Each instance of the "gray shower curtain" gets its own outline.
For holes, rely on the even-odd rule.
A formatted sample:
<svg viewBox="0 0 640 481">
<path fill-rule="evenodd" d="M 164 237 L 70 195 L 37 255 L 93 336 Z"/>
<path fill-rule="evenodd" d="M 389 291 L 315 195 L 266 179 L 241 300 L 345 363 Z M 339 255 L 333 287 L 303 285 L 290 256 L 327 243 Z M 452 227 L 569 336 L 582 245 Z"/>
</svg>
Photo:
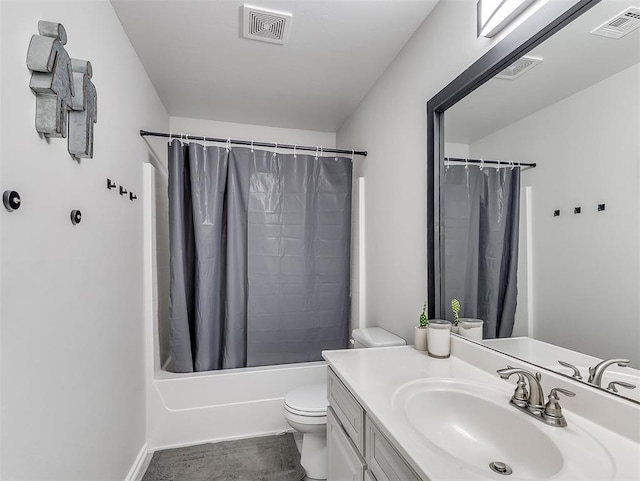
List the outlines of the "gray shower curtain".
<svg viewBox="0 0 640 481">
<path fill-rule="evenodd" d="M 320 360 L 322 349 L 346 348 L 348 336 L 350 262 L 351 162 L 345 158 L 315 158 L 309 155 L 290 155 L 246 148 L 207 147 L 194 143 L 186 145 L 175 139 L 169 147 L 169 212 L 170 234 L 170 335 L 171 371 L 186 372 Z"/>
<path fill-rule="evenodd" d="M 517 277 L 520 188 L 520 168 L 480 168 L 476 166 L 451 165 L 444 169 L 444 275 L 443 298 L 446 315 L 451 320 L 450 299 L 457 298 L 461 304 L 460 316 L 484 319 L 484 338 L 510 337 L 512 333 L 517 302 Z"/>
</svg>

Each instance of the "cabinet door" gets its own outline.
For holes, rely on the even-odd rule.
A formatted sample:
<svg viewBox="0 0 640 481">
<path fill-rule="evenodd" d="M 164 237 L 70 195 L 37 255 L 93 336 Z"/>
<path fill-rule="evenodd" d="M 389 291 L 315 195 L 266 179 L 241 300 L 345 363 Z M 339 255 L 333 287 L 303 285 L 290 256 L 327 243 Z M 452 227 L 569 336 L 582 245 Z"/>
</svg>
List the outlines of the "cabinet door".
<svg viewBox="0 0 640 481">
<path fill-rule="evenodd" d="M 337 419 L 333 410 L 330 406 L 327 410 L 327 441 L 329 472 L 327 481 L 364 481 L 364 477 L 365 463 L 350 440 Z"/>
<path fill-rule="evenodd" d="M 367 470 L 364 475 L 364 481 L 377 481 L 371 471 Z"/>
<path fill-rule="evenodd" d="M 420 479 L 413 471 L 373 422 L 367 417 L 365 422 L 366 428 L 366 461 L 368 468 L 375 476 L 378 481 L 420 481 Z"/>
</svg>

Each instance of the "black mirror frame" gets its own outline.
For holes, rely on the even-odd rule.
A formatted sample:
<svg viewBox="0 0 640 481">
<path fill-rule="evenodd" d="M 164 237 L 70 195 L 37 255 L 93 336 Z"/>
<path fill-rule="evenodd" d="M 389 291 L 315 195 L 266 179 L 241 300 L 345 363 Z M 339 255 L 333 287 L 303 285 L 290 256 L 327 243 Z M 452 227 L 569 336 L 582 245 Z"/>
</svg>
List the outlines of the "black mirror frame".
<svg viewBox="0 0 640 481">
<path fill-rule="evenodd" d="M 441 167 L 444 159 L 444 112 L 519 58 L 531 50 L 602 0 L 580 0 L 567 9 L 567 2 L 551 0 L 497 44 L 427 102 L 427 237 L 426 241 L 428 314 L 430 319 L 438 318 L 445 312 L 441 302 L 441 246 L 440 242 L 442 230 L 440 196 Z"/>
</svg>

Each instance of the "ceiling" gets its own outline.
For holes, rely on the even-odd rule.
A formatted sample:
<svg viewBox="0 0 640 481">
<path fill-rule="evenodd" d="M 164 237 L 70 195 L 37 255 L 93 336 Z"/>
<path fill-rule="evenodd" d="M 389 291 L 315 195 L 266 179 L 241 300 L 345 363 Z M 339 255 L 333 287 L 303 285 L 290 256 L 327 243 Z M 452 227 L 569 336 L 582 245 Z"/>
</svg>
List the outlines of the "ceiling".
<svg viewBox="0 0 640 481">
<path fill-rule="evenodd" d="M 184 117 L 331 132 L 336 132 L 353 111 L 435 5 L 438 0 L 247 0 L 249 5 L 293 14 L 289 41 L 283 46 L 241 38 L 241 0 L 110 0 L 130 40 L 170 115 Z"/>
<path fill-rule="evenodd" d="M 515 80 L 492 79 L 445 112 L 445 134 L 447 142 L 470 144 L 542 109 L 640 62 L 640 28 L 618 40 L 592 35 L 591 31 L 630 6 L 640 6 L 640 0 L 604 0 L 591 9 L 526 55 L 542 58 L 542 62 Z"/>
</svg>

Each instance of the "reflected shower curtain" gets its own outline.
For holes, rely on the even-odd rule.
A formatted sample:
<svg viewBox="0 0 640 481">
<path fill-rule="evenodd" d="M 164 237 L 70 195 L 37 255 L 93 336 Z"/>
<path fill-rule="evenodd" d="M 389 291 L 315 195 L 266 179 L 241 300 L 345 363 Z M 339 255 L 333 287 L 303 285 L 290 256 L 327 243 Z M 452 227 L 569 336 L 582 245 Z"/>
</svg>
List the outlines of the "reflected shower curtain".
<svg viewBox="0 0 640 481">
<path fill-rule="evenodd" d="M 445 312 L 450 314 L 449 303 L 454 297 L 461 302 L 460 316 L 484 319 L 484 338 L 510 337 L 512 333 L 517 302 L 517 276 L 520 190 L 520 168 L 480 168 L 476 166 L 451 165 L 445 168 L 444 177 L 444 296 Z"/>
<path fill-rule="evenodd" d="M 195 143 L 185 145 L 175 139 L 169 147 L 169 212 L 170 234 L 170 333 L 171 371 L 187 372 L 321 360 L 321 350 L 347 347 L 350 294 L 350 231 L 352 166 L 348 159 L 283 154 L 245 148 L 206 147 Z"/>
</svg>

